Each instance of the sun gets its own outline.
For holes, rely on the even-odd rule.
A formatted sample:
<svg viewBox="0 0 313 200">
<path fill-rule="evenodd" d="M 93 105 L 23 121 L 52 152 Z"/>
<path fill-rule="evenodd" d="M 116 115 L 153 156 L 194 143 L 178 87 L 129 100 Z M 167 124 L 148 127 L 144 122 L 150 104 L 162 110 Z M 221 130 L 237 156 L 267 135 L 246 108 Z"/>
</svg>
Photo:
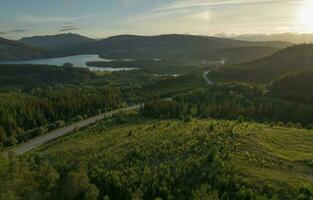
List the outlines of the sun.
<svg viewBox="0 0 313 200">
<path fill-rule="evenodd" d="M 299 13 L 299 23 L 303 30 L 306 31 L 313 31 L 313 0 L 307 0 L 303 5 L 300 10 Z"/>
</svg>

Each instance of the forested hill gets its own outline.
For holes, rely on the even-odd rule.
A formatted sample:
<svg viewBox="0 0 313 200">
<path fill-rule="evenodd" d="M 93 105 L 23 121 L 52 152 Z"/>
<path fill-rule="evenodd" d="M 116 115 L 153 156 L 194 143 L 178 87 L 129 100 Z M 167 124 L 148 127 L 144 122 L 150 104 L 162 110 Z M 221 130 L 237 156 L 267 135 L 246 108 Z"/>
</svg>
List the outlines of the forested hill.
<svg viewBox="0 0 313 200">
<path fill-rule="evenodd" d="M 267 42 L 250 42 L 235 40 L 212 37 L 203 36 L 183 35 L 179 35 L 174 34 L 170 35 L 150 36 L 141 36 L 123 35 L 111 37 L 94 43 L 93 48 L 104 54 L 112 55 L 116 54 L 117 55 L 129 54 L 134 57 L 136 57 L 136 54 L 144 54 L 148 56 L 163 57 L 169 57 L 178 54 L 185 56 L 188 56 L 189 53 L 197 52 L 197 54 L 203 52 L 201 51 L 206 51 L 218 49 L 232 48 L 236 47 L 259 46 L 257 47 L 263 46 L 279 48 L 283 48 L 289 45 L 288 43 L 278 43 L 274 42 L 271 44 Z"/>
<path fill-rule="evenodd" d="M 270 87 L 270 92 L 271 94 L 287 100 L 291 100 L 297 102 L 309 104 L 313 104 L 313 70 L 306 70 L 302 71 L 285 75 L 274 81 L 272 83 Z"/>
<path fill-rule="evenodd" d="M 309 69 L 313 69 L 313 44 L 303 44 L 290 47 L 277 52 L 270 56 L 254 61 L 237 65 L 226 66 L 213 73 L 219 78 L 231 80 L 235 80 L 257 82 L 265 82 L 270 81 L 284 74 L 300 70 Z"/>
<path fill-rule="evenodd" d="M 282 48 L 290 45 L 290 43 L 284 42 L 250 42 L 230 39 L 214 37 L 204 36 L 189 35 L 171 34 L 167 34 L 169 35 L 149 36 L 123 35 L 115 36 L 104 39 L 95 44 L 100 45 L 104 48 L 109 48 L 108 46 L 114 47 L 114 49 L 119 48 L 125 48 L 125 46 L 135 49 L 144 47 L 159 48 L 163 48 L 167 47 L 173 49 L 180 49 L 189 47 L 194 50 L 205 50 L 210 49 L 225 48 L 243 46 L 269 46 Z"/>
<path fill-rule="evenodd" d="M 34 137 L 76 121 L 83 119 L 120 106 L 122 101 L 119 90 L 106 84 L 105 76 L 99 86 L 91 84 L 98 80 L 95 73 L 91 72 L 87 68 L 61 67 L 45 65 L 0 65 L 0 150 L 5 146 L 11 146 L 28 140 Z"/>
<path fill-rule="evenodd" d="M 182 59 L 184 58 L 188 60 L 211 60 L 215 61 L 228 56 L 229 54 L 227 50 L 229 48 L 250 47 L 251 57 L 255 59 L 270 55 L 280 49 L 290 46 L 290 43 L 284 42 L 251 42 L 229 39 L 204 36 L 186 35 L 172 34 L 170 35 L 147 36 L 129 35 L 120 35 L 111 37 L 90 43 L 68 46 L 63 48 L 59 48 L 58 51 L 64 54 L 99 54 L 106 58 L 122 58 L 145 59 L 161 58 L 164 59 Z M 245 50 L 247 49 L 238 49 L 238 51 Z"/>
<path fill-rule="evenodd" d="M 0 61 L 4 61 L 23 60 L 34 59 L 46 57 L 48 56 L 48 51 L 42 48 L 36 47 L 18 42 L 11 40 L 0 38 Z"/>
<path fill-rule="evenodd" d="M 44 36 L 40 36 L 26 37 L 18 41 L 31 45 L 45 48 L 50 49 L 62 48 L 66 46 L 76 45 L 90 43 L 95 41 L 96 40 L 77 34 L 68 33 L 68 34 L 48 35 Z"/>
</svg>

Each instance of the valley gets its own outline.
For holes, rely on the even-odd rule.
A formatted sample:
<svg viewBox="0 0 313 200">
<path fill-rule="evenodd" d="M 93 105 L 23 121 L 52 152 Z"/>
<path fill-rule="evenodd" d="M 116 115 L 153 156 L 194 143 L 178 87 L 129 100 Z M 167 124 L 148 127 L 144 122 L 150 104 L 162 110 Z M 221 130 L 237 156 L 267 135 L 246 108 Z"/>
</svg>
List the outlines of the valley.
<svg viewBox="0 0 313 200">
<path fill-rule="evenodd" d="M 251 200 L 256 199 L 310 199 L 313 195 L 313 91 L 311 86 L 313 78 L 311 55 L 313 48 L 311 44 L 291 45 L 287 42 L 249 42 L 211 37 L 182 35 L 141 36 L 121 35 L 99 40 L 82 38 L 82 42 L 70 39 L 73 35 L 67 35 L 29 38 L 14 42 L 14 45 L 27 41 L 24 47 L 44 50 L 48 55 L 21 57 L 13 51 L 6 51 L 6 55 L 15 54 L 14 58 L 0 62 L 0 199 L 72 199 L 111 200 L 146 199 L 212 199 L 216 200 L 241 199 Z M 68 43 L 57 42 L 59 37 L 67 39 Z"/>
</svg>

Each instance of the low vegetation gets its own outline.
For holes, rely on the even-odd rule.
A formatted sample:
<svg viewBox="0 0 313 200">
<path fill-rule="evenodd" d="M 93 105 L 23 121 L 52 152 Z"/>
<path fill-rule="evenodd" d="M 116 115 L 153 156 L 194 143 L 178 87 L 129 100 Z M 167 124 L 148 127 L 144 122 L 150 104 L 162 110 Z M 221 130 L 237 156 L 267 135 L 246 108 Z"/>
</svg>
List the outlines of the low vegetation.
<svg viewBox="0 0 313 200">
<path fill-rule="evenodd" d="M 43 146 L 31 153 L 25 158 L 13 158 L 2 162 L 1 173 L 1 198 L 6 199 L 20 198 L 24 199 L 30 196 L 34 199 L 161 199 L 309 199 L 313 196 L 312 179 L 312 169 L 310 165 L 313 159 L 313 132 L 308 130 L 235 121 L 213 120 L 199 120 L 193 119 L 189 121 L 171 120 L 160 120 L 142 117 L 135 114 L 117 116 Z"/>
</svg>

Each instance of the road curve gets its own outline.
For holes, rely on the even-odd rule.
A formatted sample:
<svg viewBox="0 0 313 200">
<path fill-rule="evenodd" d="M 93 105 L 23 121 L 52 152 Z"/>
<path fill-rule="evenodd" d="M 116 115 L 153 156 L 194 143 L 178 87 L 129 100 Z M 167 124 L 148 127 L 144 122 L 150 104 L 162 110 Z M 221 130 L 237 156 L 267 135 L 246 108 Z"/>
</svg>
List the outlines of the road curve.
<svg viewBox="0 0 313 200">
<path fill-rule="evenodd" d="M 49 141 L 53 140 L 57 138 L 65 135 L 71 132 L 75 129 L 84 127 L 95 123 L 98 121 L 111 116 L 120 112 L 125 112 L 140 109 L 143 105 L 144 104 L 139 104 L 137 105 L 128 107 L 115 110 L 98 115 L 69 125 L 65 127 L 52 131 L 44 135 L 31 140 L 15 148 L 8 151 L 7 153 L 12 153 L 15 155 L 20 155 L 29 151 Z"/>
<path fill-rule="evenodd" d="M 214 83 L 206 76 L 211 72 L 209 71 L 205 71 L 203 74 L 203 76 L 204 80 L 209 84 L 207 85 L 211 85 Z"/>
</svg>

